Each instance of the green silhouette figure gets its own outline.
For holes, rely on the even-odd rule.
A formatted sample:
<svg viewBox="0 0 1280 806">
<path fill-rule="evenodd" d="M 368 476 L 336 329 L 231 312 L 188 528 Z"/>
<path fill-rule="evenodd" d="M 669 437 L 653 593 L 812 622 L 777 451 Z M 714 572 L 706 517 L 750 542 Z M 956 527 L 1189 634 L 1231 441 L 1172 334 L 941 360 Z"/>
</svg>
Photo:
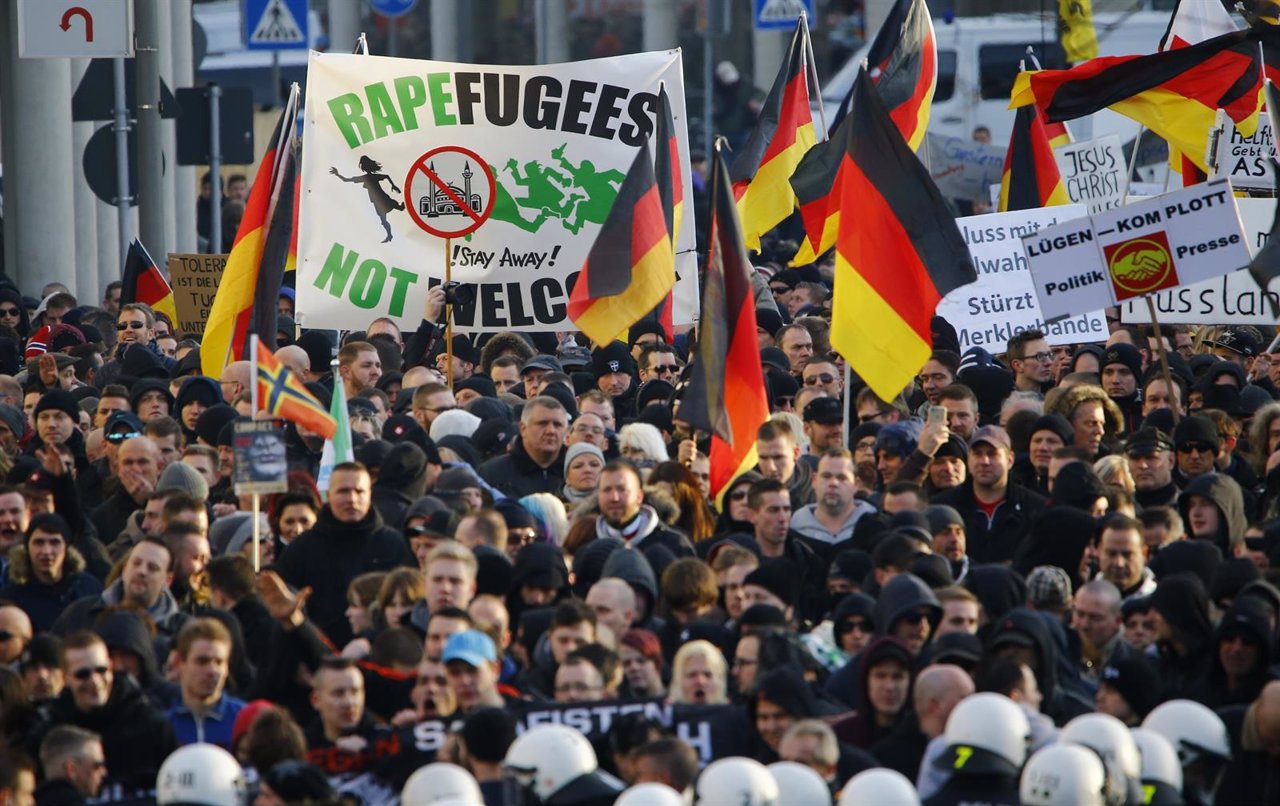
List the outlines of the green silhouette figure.
<svg viewBox="0 0 1280 806">
<path fill-rule="evenodd" d="M 566 143 L 550 152 L 552 156 L 573 179 L 573 187 L 582 190 L 581 194 L 571 194 L 561 215 L 566 229 L 575 234 L 588 222 L 602 224 L 610 211 L 620 186 L 625 177 L 624 173 L 618 170 L 598 171 L 590 160 L 584 160 L 576 166 L 564 157 Z M 571 213 L 574 219 L 569 220 Z"/>
<path fill-rule="evenodd" d="M 572 179 L 550 168 L 544 167 L 539 161 L 531 160 L 525 163 L 523 177 L 516 159 L 508 159 L 506 167 L 516 185 L 525 188 L 525 198 L 517 200 L 517 204 L 528 209 L 553 211 L 559 213 L 563 209 L 565 196 L 564 188 L 572 187 Z"/>
<path fill-rule="evenodd" d="M 533 233 L 537 232 L 551 214 L 545 208 L 535 219 L 531 220 L 524 218 L 520 204 L 505 186 L 502 181 L 497 179 L 498 171 L 495 166 L 490 166 L 495 178 L 495 197 L 491 215 L 492 220 L 503 221 L 511 224 L 526 232 Z"/>
</svg>

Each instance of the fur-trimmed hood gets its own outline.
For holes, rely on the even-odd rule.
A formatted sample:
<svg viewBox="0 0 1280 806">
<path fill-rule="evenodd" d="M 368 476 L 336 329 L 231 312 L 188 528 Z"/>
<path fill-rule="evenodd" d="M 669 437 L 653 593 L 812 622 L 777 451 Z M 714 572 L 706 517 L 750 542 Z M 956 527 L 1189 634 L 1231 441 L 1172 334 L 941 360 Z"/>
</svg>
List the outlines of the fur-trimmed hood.
<svg viewBox="0 0 1280 806">
<path fill-rule="evenodd" d="M 681 514 L 680 506 L 672 496 L 664 490 L 658 487 L 644 486 L 644 504 L 653 508 L 665 526 L 675 526 L 679 521 Z M 600 514 L 597 495 L 593 491 L 572 505 L 571 522 L 583 517 L 594 517 Z"/>
<path fill-rule="evenodd" d="M 11 548 L 8 558 L 9 564 L 6 576 L 6 582 L 19 585 L 25 584 L 32 579 L 30 556 L 25 545 L 18 545 Z M 86 567 L 86 563 L 82 555 L 76 548 L 68 546 L 66 559 L 63 568 L 64 576 L 84 571 Z"/>
</svg>

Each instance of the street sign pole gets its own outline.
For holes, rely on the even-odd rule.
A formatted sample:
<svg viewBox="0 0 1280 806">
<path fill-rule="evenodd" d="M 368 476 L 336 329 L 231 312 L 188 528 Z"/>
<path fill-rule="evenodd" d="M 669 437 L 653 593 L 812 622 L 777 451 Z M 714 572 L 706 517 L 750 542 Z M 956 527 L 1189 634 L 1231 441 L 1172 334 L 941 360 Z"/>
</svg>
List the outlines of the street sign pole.
<svg viewBox="0 0 1280 806">
<path fill-rule="evenodd" d="M 139 215 L 141 238 L 151 252 L 160 255 L 167 254 L 169 244 L 165 244 L 165 218 L 162 167 L 162 147 L 160 106 L 159 33 L 159 11 L 156 0 L 136 0 L 136 101 Z"/>
<path fill-rule="evenodd" d="M 222 91 L 217 83 L 210 83 L 209 89 L 210 146 L 209 171 L 211 176 L 210 233 L 210 254 L 222 254 L 221 180 L 220 102 Z"/>
<path fill-rule="evenodd" d="M 127 107 L 126 92 L 125 59 L 116 57 L 113 61 L 114 83 L 114 121 L 116 170 L 117 222 L 119 242 L 119 257 L 123 257 L 131 240 L 129 229 L 129 210 L 130 204 L 128 158 L 128 145 L 129 111 Z"/>
</svg>

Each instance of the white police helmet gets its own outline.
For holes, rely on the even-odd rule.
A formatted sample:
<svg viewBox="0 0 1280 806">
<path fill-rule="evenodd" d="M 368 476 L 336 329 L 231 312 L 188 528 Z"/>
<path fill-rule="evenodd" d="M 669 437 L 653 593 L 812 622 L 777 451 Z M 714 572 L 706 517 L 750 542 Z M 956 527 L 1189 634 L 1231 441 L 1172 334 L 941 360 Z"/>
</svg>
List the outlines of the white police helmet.
<svg viewBox="0 0 1280 806">
<path fill-rule="evenodd" d="M 1059 735 L 1059 741 L 1071 742 L 1089 747 L 1099 753 L 1105 761 L 1114 764 L 1120 773 L 1135 782 L 1140 779 L 1142 767 L 1141 756 L 1127 726 L 1115 717 L 1100 713 L 1092 713 L 1077 717 L 1068 722 Z"/>
<path fill-rule="evenodd" d="M 777 782 L 780 794 L 779 806 L 831 806 L 831 793 L 826 783 L 818 773 L 808 766 L 789 761 L 771 763 L 767 768 Z"/>
<path fill-rule="evenodd" d="M 402 790 L 401 799 L 402 803 L 415 805 L 437 804 L 447 801 L 455 801 L 473 806 L 484 806 L 484 799 L 479 786 L 474 777 L 466 769 L 450 763 L 436 762 L 420 768 L 413 773 L 406 782 Z"/>
<path fill-rule="evenodd" d="M 1213 710 L 1200 703 L 1184 699 L 1178 699 L 1163 703 L 1151 711 L 1143 722 L 1142 727 L 1159 733 L 1171 743 L 1184 769 L 1205 754 L 1227 762 L 1231 757 L 1231 743 L 1225 724 Z"/>
<path fill-rule="evenodd" d="M 157 776 L 157 790 L 156 801 L 159 806 L 246 806 L 247 788 L 242 768 L 233 756 L 221 747 L 209 744 L 191 744 L 175 750 L 164 761 Z"/>
<path fill-rule="evenodd" d="M 1045 747 L 1033 754 L 1024 768 L 1020 779 L 1019 796 L 1023 806 L 1106 806 L 1113 801 L 1108 796 L 1109 785 L 1108 774 L 1103 761 L 1097 752 L 1087 747 L 1067 742 L 1060 742 Z"/>
<path fill-rule="evenodd" d="M 625 790 L 614 803 L 614 806 L 684 806 L 684 801 L 681 795 L 672 788 L 662 783 L 650 782 L 635 785 Z"/>
<path fill-rule="evenodd" d="M 1162 785 L 1180 793 L 1183 786 L 1183 771 L 1175 750 L 1170 742 L 1162 735 L 1150 729 L 1138 727 L 1129 730 L 1140 751 L 1142 765 L 1141 780 L 1144 785 Z"/>
<path fill-rule="evenodd" d="M 745 757 L 729 757 L 714 761 L 706 767 L 698 778 L 696 789 L 698 806 L 779 806 L 778 784 L 765 766 L 759 762 Z"/>
<path fill-rule="evenodd" d="M 920 806 L 919 796 L 913 784 L 899 772 L 886 768 L 873 768 L 855 775 L 842 790 L 838 806 L 863 806 L 867 804 L 878 806 Z"/>
<path fill-rule="evenodd" d="M 531 787 L 536 796 L 545 800 L 578 777 L 594 772 L 598 766 L 596 755 L 590 743 L 579 731 L 561 725 L 547 724 L 529 728 L 512 743 L 502 765 L 523 784 Z"/>
<path fill-rule="evenodd" d="M 1029 722 L 1023 709 L 1008 697 L 997 693 L 985 692 L 970 695 L 959 702 L 948 717 L 944 734 L 947 749 L 937 762 L 955 771 L 994 774 L 1017 775 L 1026 760 L 1031 731 Z"/>
</svg>

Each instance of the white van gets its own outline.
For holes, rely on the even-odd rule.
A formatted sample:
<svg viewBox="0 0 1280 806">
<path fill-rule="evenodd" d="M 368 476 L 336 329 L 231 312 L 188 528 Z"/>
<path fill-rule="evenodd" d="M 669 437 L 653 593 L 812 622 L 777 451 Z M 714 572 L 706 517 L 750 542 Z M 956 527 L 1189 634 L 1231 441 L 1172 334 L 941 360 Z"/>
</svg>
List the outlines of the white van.
<svg viewBox="0 0 1280 806">
<path fill-rule="evenodd" d="M 928 130 L 934 133 L 969 138 L 977 126 L 988 126 L 994 143 L 1006 143 L 1015 115 L 1008 107 L 1010 93 L 1021 61 L 1027 61 L 1028 70 L 1034 68 L 1025 53 L 1030 45 L 1044 69 L 1056 69 L 1068 66 L 1057 38 L 1056 14 L 1002 14 L 984 17 L 958 17 L 948 22 L 935 17 L 934 23 L 938 54 L 939 74 Z M 1098 13 L 1094 15 L 1100 55 L 1135 55 L 1155 52 L 1170 20 L 1170 11 L 1140 11 L 1129 13 Z M 1106 110 L 1093 116 L 1067 122 L 1074 139 L 1081 140 L 1116 132 L 1125 143 L 1135 137 L 1138 123 Z M 822 100 L 830 119 L 852 85 L 869 45 L 862 48 L 822 86 Z"/>
</svg>

